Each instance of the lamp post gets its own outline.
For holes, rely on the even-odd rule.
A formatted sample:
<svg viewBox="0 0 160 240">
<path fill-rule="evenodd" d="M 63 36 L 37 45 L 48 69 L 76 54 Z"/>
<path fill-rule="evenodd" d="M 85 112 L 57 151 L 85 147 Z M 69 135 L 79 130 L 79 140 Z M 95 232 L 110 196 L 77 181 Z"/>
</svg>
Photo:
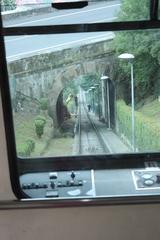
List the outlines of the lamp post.
<svg viewBox="0 0 160 240">
<path fill-rule="evenodd" d="M 110 117 L 110 105 L 109 90 L 109 81 L 108 83 L 109 77 L 107 76 L 103 76 L 101 77 L 102 83 L 102 109 L 103 109 L 102 111 L 104 116 L 106 116 L 105 102 L 104 98 L 105 100 L 105 94 L 107 97 L 107 118 L 108 126 L 109 130 L 111 128 Z M 106 85 L 105 83 L 104 81 L 106 81 Z"/>
<path fill-rule="evenodd" d="M 94 95 L 95 87 L 93 85 L 90 89 L 92 90 L 92 95 L 93 93 L 92 98 L 92 107 L 94 113 L 95 111 L 95 102 Z"/>
<path fill-rule="evenodd" d="M 119 55 L 118 58 L 121 59 L 129 61 L 131 68 L 131 99 L 132 115 L 132 146 L 134 152 L 135 150 L 135 110 L 134 95 L 134 84 L 133 69 L 133 63 L 134 55 L 127 53 L 126 53 Z"/>
<path fill-rule="evenodd" d="M 100 121 L 100 95 L 99 88 L 99 84 L 97 83 L 98 84 L 94 84 L 94 85 L 97 90 L 97 94 L 98 96 L 97 95 L 98 105 L 98 116 Z"/>
</svg>

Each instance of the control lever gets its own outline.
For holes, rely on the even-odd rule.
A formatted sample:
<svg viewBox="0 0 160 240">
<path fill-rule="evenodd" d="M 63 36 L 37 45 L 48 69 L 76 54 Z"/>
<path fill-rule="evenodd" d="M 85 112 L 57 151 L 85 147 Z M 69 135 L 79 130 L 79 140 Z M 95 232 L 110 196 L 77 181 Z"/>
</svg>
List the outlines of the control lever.
<svg viewBox="0 0 160 240">
<path fill-rule="evenodd" d="M 71 176 L 73 182 L 76 176 L 76 173 L 75 175 L 74 171 L 72 171 L 70 176 Z"/>
</svg>

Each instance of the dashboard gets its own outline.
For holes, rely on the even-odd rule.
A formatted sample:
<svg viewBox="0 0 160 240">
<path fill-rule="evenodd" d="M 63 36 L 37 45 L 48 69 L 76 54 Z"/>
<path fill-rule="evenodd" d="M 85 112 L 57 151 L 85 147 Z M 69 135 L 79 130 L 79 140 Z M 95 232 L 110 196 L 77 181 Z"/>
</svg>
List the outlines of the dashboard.
<svg viewBox="0 0 160 240">
<path fill-rule="evenodd" d="M 21 187 L 24 193 L 30 198 L 44 198 L 48 199 L 59 198 L 84 198 L 124 196 L 149 195 L 155 195 L 160 194 L 160 170 L 159 166 L 156 162 L 150 166 L 147 163 L 145 168 L 127 169 L 121 169 L 85 170 L 63 171 L 57 171 L 39 172 L 27 173 L 20 176 L 20 181 Z"/>
</svg>

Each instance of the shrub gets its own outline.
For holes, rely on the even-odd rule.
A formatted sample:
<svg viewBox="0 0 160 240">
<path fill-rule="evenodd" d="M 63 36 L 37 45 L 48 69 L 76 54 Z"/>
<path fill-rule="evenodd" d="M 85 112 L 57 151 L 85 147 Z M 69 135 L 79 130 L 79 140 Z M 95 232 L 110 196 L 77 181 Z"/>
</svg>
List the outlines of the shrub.
<svg viewBox="0 0 160 240">
<path fill-rule="evenodd" d="M 24 142 L 25 143 L 18 144 L 17 149 L 18 155 L 22 157 L 26 157 L 30 156 L 31 152 L 33 151 L 35 147 L 35 142 L 31 139 L 29 139 Z"/>
<path fill-rule="evenodd" d="M 34 151 L 35 147 L 35 143 L 33 139 L 29 139 L 25 142 L 27 143 L 30 150 L 30 152 Z"/>
<path fill-rule="evenodd" d="M 44 127 L 46 123 L 46 121 L 45 117 L 41 116 L 37 116 L 39 117 L 36 117 L 35 124 L 35 129 L 36 133 L 39 138 L 43 135 L 44 131 Z"/>
<path fill-rule="evenodd" d="M 47 110 L 48 108 L 48 99 L 46 98 L 41 98 L 40 101 L 40 109 L 43 110 Z"/>
<path fill-rule="evenodd" d="M 45 125 L 46 123 L 46 118 L 44 116 L 38 115 L 35 120 L 35 121 L 39 120 L 44 122 Z"/>
</svg>

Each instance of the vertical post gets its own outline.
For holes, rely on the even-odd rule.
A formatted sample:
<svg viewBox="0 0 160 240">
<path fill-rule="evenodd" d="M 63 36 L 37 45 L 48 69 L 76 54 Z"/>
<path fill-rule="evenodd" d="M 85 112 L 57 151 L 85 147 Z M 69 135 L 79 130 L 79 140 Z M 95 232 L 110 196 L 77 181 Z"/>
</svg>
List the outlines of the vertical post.
<svg viewBox="0 0 160 240">
<path fill-rule="evenodd" d="M 131 132 L 132 137 L 131 142 L 133 151 L 135 151 L 135 112 L 134 97 L 134 83 L 133 68 L 133 59 L 135 58 L 133 54 L 125 53 L 122 54 L 118 56 L 119 59 L 123 59 L 129 61 L 129 62 L 131 65 L 131 100 L 132 116 L 132 130 L 131 128 L 132 134 Z"/>
<path fill-rule="evenodd" d="M 100 121 L 100 94 L 99 83 L 97 87 L 98 87 L 98 93 L 97 91 L 98 97 L 98 116 Z"/>
<path fill-rule="evenodd" d="M 134 95 L 134 84 L 133 69 L 133 64 L 134 63 L 130 62 L 131 66 L 131 97 L 132 113 L 132 146 L 134 152 L 135 150 L 135 110 Z"/>
<path fill-rule="evenodd" d="M 94 93 L 94 89 L 92 89 L 93 94 L 92 92 L 93 96 L 93 112 L 95 112 L 95 104 Z"/>
<path fill-rule="evenodd" d="M 104 97 L 105 99 L 104 94 L 104 80 L 105 79 L 101 78 L 102 82 L 101 80 L 102 94 L 102 118 L 105 119 L 105 104 Z"/>
<path fill-rule="evenodd" d="M 110 129 L 111 128 L 110 119 L 110 103 L 109 90 L 109 77 L 107 80 L 107 109 L 108 115 L 107 113 L 108 121 L 108 128 Z"/>
</svg>

